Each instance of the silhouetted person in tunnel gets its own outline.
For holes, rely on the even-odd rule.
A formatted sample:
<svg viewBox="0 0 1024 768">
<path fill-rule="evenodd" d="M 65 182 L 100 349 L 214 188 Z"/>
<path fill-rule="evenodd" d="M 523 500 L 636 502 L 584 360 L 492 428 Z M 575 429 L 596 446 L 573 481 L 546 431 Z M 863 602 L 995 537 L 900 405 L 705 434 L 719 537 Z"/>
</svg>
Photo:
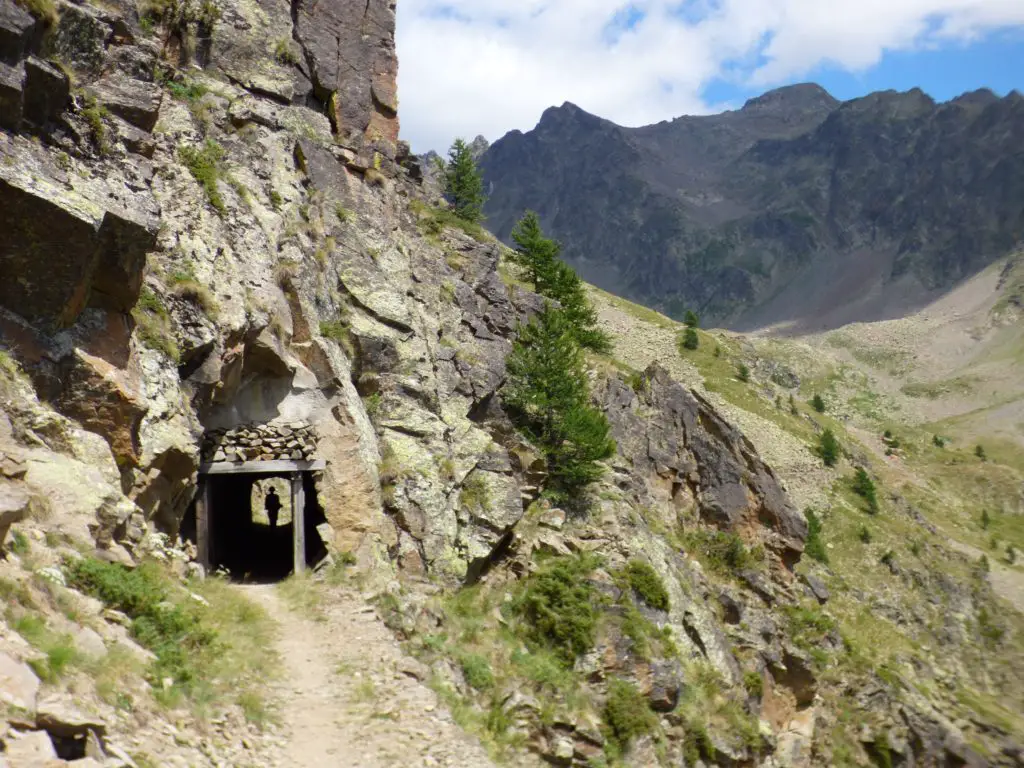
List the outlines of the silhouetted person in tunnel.
<svg viewBox="0 0 1024 768">
<path fill-rule="evenodd" d="M 272 528 L 276 528 L 279 514 L 282 504 L 274 488 L 270 488 L 267 493 L 265 501 L 265 508 Z"/>
</svg>

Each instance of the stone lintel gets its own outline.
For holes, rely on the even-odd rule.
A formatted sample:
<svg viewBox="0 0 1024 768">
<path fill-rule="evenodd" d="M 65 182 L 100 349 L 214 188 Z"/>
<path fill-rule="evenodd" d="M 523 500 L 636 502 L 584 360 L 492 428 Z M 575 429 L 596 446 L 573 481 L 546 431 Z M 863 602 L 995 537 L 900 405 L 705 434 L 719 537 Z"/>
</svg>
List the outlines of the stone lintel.
<svg viewBox="0 0 1024 768">
<path fill-rule="evenodd" d="M 223 462 L 205 463 L 200 466 L 199 475 L 236 474 L 275 474 L 308 471 L 319 471 L 326 468 L 326 461 L 321 459 L 308 461 L 284 460 L 237 462 Z"/>
</svg>

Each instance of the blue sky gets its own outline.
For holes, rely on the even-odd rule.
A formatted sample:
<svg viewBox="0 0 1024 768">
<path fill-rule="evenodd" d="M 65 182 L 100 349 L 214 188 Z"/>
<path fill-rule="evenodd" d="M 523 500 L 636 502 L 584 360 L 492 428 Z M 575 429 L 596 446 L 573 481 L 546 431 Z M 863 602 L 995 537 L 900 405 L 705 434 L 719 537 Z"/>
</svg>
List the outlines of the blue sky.
<svg viewBox="0 0 1024 768">
<path fill-rule="evenodd" d="M 802 76 L 786 79 L 787 83 L 812 81 L 821 85 L 837 98 L 844 100 L 855 98 L 874 91 L 889 89 L 905 91 L 918 86 L 938 101 L 946 101 L 968 91 L 987 87 L 1002 97 L 1014 89 L 1024 92 L 1024 32 L 1014 30 L 990 34 L 971 44 L 953 44 L 932 50 L 897 51 L 885 53 L 879 63 L 863 71 L 849 71 L 833 64 L 821 64 Z M 709 83 L 702 92 L 709 104 L 741 105 L 746 99 L 760 94 L 765 89 L 717 78 Z"/>
<path fill-rule="evenodd" d="M 482 134 L 493 141 L 511 129 L 532 129 L 546 107 L 571 101 L 592 112 L 625 125 L 642 125 L 686 114 L 703 114 L 737 106 L 768 89 L 795 82 L 816 81 L 842 100 L 876 90 L 919 87 L 941 101 L 984 86 L 1002 95 L 1013 89 L 1024 90 L 1024 0 L 630 0 L 401 0 L 398 5 L 399 92 L 403 133 L 415 151 L 444 150 L 454 137 Z"/>
</svg>

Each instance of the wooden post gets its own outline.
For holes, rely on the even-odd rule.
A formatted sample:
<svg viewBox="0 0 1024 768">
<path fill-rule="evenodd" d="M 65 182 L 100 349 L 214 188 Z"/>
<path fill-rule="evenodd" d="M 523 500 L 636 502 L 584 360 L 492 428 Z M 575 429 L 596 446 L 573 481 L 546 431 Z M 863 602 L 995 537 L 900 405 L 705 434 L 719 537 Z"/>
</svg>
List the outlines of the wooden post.
<svg viewBox="0 0 1024 768">
<path fill-rule="evenodd" d="M 210 483 L 206 477 L 200 476 L 198 480 L 198 487 L 196 503 L 196 526 L 198 561 L 208 573 L 212 565 L 212 551 L 210 531 Z"/>
<path fill-rule="evenodd" d="M 291 495 L 292 511 L 294 556 L 293 565 L 295 574 L 301 574 L 306 568 L 305 550 L 304 509 L 305 503 L 302 472 L 294 472 L 291 476 Z"/>
</svg>

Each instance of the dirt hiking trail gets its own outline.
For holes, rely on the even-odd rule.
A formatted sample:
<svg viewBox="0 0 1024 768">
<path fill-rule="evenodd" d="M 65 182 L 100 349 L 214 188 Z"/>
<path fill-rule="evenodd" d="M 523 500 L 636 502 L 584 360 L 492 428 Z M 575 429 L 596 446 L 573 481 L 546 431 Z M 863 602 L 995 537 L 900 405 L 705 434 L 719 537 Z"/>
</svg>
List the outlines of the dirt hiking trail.
<svg viewBox="0 0 1024 768">
<path fill-rule="evenodd" d="M 357 593 L 343 588 L 332 588 L 315 618 L 291 609 L 272 584 L 239 587 L 250 600 L 261 606 L 278 625 L 276 648 L 281 660 L 281 673 L 269 692 L 282 737 L 264 758 L 267 766 L 303 768 L 495 768 L 483 747 L 457 726 L 435 693 L 422 682 L 430 672 L 416 661 L 404 655 L 390 631 L 382 624 L 375 612 Z"/>
</svg>

